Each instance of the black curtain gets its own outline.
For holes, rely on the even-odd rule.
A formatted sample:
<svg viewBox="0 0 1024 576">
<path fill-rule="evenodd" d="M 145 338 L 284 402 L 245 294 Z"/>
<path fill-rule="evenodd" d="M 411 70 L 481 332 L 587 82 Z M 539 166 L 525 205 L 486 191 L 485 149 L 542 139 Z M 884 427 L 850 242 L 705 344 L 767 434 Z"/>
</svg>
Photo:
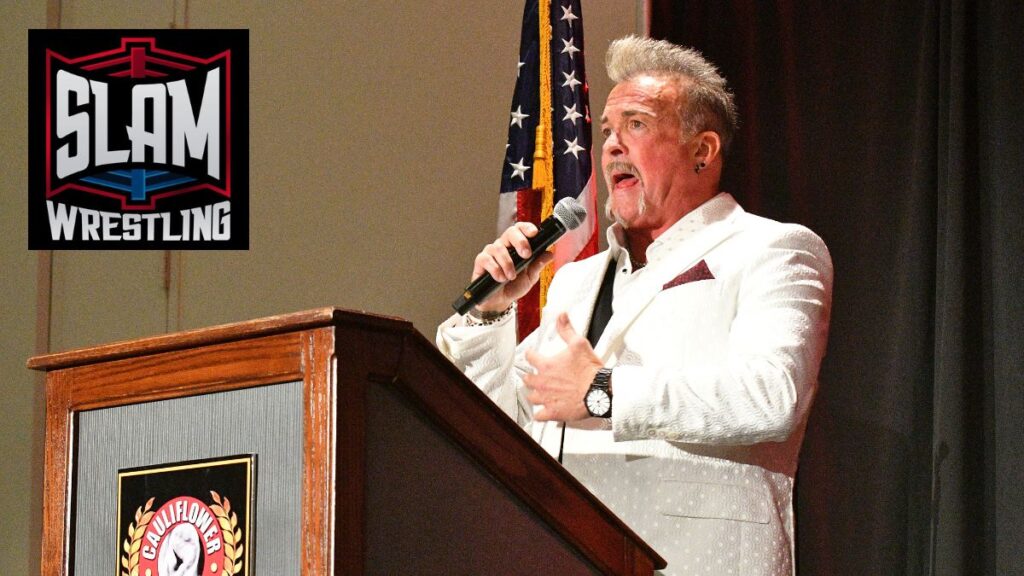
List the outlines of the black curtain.
<svg viewBox="0 0 1024 576">
<path fill-rule="evenodd" d="M 726 170 L 724 186 L 751 212 L 808 225 L 827 241 L 835 263 L 835 286 L 830 344 L 802 455 L 797 484 L 797 555 L 800 575 L 1024 574 L 1024 142 L 1024 8 L 1013 1 L 744 2 L 652 0 L 652 36 L 695 47 L 720 67 L 736 91 L 742 126 Z"/>
</svg>

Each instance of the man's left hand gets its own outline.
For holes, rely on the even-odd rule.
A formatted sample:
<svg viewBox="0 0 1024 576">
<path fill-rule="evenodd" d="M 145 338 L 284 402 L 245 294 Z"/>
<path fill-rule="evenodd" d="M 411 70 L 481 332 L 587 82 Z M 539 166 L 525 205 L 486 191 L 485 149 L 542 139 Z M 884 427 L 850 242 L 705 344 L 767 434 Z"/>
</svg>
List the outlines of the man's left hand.
<svg viewBox="0 0 1024 576">
<path fill-rule="evenodd" d="M 574 330 L 566 313 L 562 313 L 556 320 L 556 330 L 567 346 L 565 350 L 552 356 L 544 356 L 532 350 L 526 352 L 526 359 L 537 372 L 523 376 L 524 385 L 530 390 L 527 398 L 533 405 L 543 405 L 543 409 L 534 415 L 534 420 L 570 422 L 587 418 L 589 414 L 584 404 L 584 397 L 597 372 L 603 365 L 588 341 Z"/>
</svg>

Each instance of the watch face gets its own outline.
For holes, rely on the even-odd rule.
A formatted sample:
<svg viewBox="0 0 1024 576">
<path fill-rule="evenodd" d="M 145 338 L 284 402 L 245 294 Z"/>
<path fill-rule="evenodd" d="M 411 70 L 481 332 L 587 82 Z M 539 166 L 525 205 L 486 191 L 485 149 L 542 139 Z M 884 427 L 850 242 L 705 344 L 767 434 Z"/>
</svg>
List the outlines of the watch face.
<svg viewBox="0 0 1024 576">
<path fill-rule="evenodd" d="M 606 390 L 596 389 L 588 392 L 586 396 L 586 406 L 591 415 L 597 417 L 602 417 L 608 414 L 611 408 L 611 400 Z"/>
</svg>

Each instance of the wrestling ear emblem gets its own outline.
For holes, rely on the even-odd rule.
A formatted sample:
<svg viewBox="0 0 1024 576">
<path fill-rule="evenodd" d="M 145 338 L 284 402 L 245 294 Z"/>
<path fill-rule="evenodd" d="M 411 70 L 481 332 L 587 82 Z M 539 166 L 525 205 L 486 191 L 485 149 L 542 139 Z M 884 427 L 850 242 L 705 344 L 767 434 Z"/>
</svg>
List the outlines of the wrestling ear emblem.
<svg viewBox="0 0 1024 576">
<path fill-rule="evenodd" d="M 135 522 L 129 523 L 122 546 L 121 565 L 121 576 L 234 576 L 241 573 L 244 565 L 243 533 L 238 524 L 238 515 L 232 510 L 230 501 L 211 490 L 209 504 L 188 496 L 175 498 L 165 503 L 158 510 L 153 511 L 154 498 L 150 499 L 135 511 Z"/>
<path fill-rule="evenodd" d="M 245 576 L 250 575 L 253 507 L 254 454 L 215 460 L 184 462 L 119 472 L 119 507 L 118 576 Z"/>
</svg>

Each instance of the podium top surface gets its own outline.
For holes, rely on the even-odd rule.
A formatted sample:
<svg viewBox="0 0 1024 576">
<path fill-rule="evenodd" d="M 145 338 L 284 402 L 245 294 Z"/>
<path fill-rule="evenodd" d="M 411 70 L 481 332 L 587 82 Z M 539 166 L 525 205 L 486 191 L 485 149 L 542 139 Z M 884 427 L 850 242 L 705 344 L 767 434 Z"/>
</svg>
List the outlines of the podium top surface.
<svg viewBox="0 0 1024 576">
<path fill-rule="evenodd" d="M 27 367 L 35 370 L 48 371 L 120 359 L 135 356 L 178 350 L 192 347 L 246 339 L 273 334 L 340 324 L 345 324 L 396 331 L 415 331 L 411 323 L 398 317 L 390 317 L 334 307 L 326 307 L 310 310 L 227 324 L 112 343 L 31 357 L 27 362 Z"/>
</svg>

